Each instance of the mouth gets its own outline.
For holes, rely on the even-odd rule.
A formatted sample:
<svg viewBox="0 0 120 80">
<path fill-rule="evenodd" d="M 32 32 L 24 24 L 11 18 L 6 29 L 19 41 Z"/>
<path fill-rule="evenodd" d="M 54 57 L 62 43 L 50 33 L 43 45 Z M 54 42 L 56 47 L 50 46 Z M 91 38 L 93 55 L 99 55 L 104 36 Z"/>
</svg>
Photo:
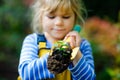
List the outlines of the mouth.
<svg viewBox="0 0 120 80">
<path fill-rule="evenodd" d="M 66 30 L 64 29 L 52 29 L 55 30 L 57 32 L 62 32 Z"/>
</svg>

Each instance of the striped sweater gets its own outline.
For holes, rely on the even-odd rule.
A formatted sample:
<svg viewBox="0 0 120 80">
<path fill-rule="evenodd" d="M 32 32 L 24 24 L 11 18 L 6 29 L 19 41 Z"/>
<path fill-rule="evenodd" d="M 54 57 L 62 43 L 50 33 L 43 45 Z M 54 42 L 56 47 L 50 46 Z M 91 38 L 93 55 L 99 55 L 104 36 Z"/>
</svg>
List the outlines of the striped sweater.
<svg viewBox="0 0 120 80">
<path fill-rule="evenodd" d="M 29 35 L 24 39 L 23 44 L 21 51 L 19 63 L 18 70 L 19 74 L 22 79 L 23 80 L 43 80 L 49 78 L 54 78 L 55 76 L 54 74 L 50 73 L 48 69 L 47 68 L 47 60 L 48 54 L 46 54 L 39 58 L 38 53 L 39 48 L 38 50 L 37 38 L 37 34 L 35 33 Z M 69 65 L 68 70 L 70 70 L 72 76 L 72 80 L 95 80 L 96 74 L 95 76 L 94 67 L 94 62 L 92 54 L 92 50 L 90 44 L 87 40 L 83 39 L 80 45 L 80 51 L 82 52 L 82 56 L 76 65 L 74 66 L 71 64 Z M 46 47 L 49 48 L 51 48 L 51 45 L 49 41 L 45 42 L 47 43 Z"/>
</svg>

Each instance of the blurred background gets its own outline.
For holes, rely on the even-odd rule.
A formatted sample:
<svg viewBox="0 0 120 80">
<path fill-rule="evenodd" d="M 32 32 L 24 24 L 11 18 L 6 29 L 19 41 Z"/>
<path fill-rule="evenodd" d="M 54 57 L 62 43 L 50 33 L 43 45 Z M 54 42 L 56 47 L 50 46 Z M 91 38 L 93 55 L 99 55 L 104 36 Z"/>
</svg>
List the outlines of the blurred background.
<svg viewBox="0 0 120 80">
<path fill-rule="evenodd" d="M 97 80 L 120 80 L 120 4 L 119 6 L 120 0 L 83 0 L 84 3 L 88 12 L 86 13 L 88 14 L 86 19 L 84 27 L 81 32 L 80 35 L 89 40 L 91 44 L 93 50 L 93 54 L 95 63 L 95 71 L 97 76 Z M 22 44 L 22 42 L 26 35 L 30 34 L 31 32 L 30 25 L 31 21 L 30 16 L 30 12 L 29 7 L 33 0 L 0 0 L 0 80 L 16 80 L 18 75 L 17 67 L 18 67 L 20 52 Z"/>
</svg>

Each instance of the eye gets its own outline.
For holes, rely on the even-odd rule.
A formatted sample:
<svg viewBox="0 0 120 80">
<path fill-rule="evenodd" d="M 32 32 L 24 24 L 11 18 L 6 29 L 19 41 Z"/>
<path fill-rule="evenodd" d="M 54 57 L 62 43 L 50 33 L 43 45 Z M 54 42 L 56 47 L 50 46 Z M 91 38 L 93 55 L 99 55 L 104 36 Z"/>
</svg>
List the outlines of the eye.
<svg viewBox="0 0 120 80">
<path fill-rule="evenodd" d="M 71 17 L 69 16 L 63 16 L 64 19 L 69 19 Z"/>
<path fill-rule="evenodd" d="M 46 16 L 50 19 L 54 19 L 55 17 L 56 16 L 50 15 Z"/>
</svg>

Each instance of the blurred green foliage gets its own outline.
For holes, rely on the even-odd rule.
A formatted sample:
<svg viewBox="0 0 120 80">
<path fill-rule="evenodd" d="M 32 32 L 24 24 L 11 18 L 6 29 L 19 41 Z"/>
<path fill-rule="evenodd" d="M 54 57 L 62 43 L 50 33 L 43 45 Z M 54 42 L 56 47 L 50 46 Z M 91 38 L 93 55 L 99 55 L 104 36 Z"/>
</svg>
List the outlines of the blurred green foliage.
<svg viewBox="0 0 120 80">
<path fill-rule="evenodd" d="M 17 69 L 19 56 L 22 43 L 23 39 L 28 32 L 29 28 L 29 21 L 30 21 L 28 17 L 30 15 L 27 15 L 27 10 L 28 12 L 27 6 L 24 5 L 21 0 L 1 0 L 0 3 L 0 80 L 16 80 L 16 78 L 18 75 Z"/>
<path fill-rule="evenodd" d="M 120 4 L 119 6 L 120 0 L 83 0 L 88 11 L 88 17 L 93 17 L 94 15 L 98 16 L 102 18 L 102 19 L 99 18 L 92 18 L 87 20 L 85 26 L 85 27 L 87 30 L 85 34 L 82 32 L 88 39 L 91 43 L 93 49 L 93 53 L 95 61 L 95 68 L 97 76 L 97 80 L 120 80 L 120 55 L 117 54 L 120 53 L 120 35 L 117 34 L 120 34 L 120 23 L 117 21 L 120 21 L 120 14 L 118 14 L 120 10 Z M 29 5 L 31 0 L 0 0 L 0 80 L 16 80 L 16 79 L 18 75 L 17 69 L 19 61 L 19 57 L 23 39 L 27 34 L 31 33 L 30 27 L 30 23 L 31 19 L 30 19 Z M 106 19 L 110 21 L 106 21 L 102 20 L 103 19 Z M 114 21 L 117 23 L 110 23 Z"/>
</svg>

